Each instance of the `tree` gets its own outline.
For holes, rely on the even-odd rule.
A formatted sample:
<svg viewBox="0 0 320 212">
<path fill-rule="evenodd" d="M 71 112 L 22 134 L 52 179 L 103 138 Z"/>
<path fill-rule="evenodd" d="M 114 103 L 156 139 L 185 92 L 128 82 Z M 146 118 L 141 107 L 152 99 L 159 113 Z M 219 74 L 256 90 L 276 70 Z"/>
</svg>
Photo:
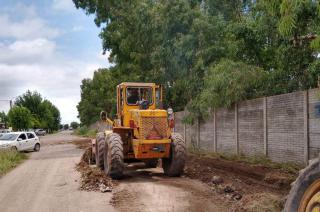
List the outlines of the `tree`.
<svg viewBox="0 0 320 212">
<path fill-rule="evenodd" d="M 73 0 L 76 7 L 84 9 L 86 13 L 95 15 L 95 23 L 101 28 L 102 50 L 111 52 L 109 60 L 115 65 L 103 74 L 100 70 L 92 80 L 86 78 L 82 83 L 82 94 L 78 109 L 81 122 L 87 125 L 97 120 L 99 111 L 104 108 L 110 113 L 113 109 L 114 97 L 109 98 L 114 91 L 114 87 L 118 81 L 150 81 L 162 84 L 165 91 L 165 106 L 171 106 L 176 110 L 182 110 L 187 106 L 194 113 L 201 113 L 209 108 L 200 109 L 197 102 L 201 102 L 211 89 L 216 88 L 219 84 L 228 85 L 227 80 L 240 85 L 233 84 L 224 88 L 225 94 L 214 100 L 216 105 L 227 106 L 237 101 L 264 95 L 272 95 L 317 87 L 317 77 L 320 73 L 319 64 L 320 36 L 320 8 L 319 0 L 312 1 L 290 0 L 262 0 L 256 1 L 232 0 L 202 0 L 153 1 L 145 0 L 136 1 L 80 0 Z M 243 88 L 232 94 L 236 86 Z M 98 75 L 105 75 L 109 77 L 100 77 L 100 82 Z M 231 78 L 232 74 L 236 74 L 235 79 Z M 213 76 L 217 76 L 220 80 L 215 80 Z M 210 108 L 214 105 L 204 104 Z M 207 100 L 212 104 L 212 98 Z M 214 82 L 211 87 L 210 81 Z M 222 67 L 226 68 L 223 72 Z"/>
<path fill-rule="evenodd" d="M 32 116 L 32 127 L 35 128 L 42 128 L 47 129 L 50 131 L 58 130 L 61 119 L 60 117 L 60 113 L 56 106 L 53 105 L 49 100 L 43 99 L 41 95 L 37 92 L 32 92 L 28 90 L 27 92 L 17 98 L 15 102 L 15 105 L 20 106 L 22 106 L 26 108 L 31 112 Z"/>
<path fill-rule="evenodd" d="M 8 120 L 9 122 L 8 117 L 4 111 L 3 111 L 1 112 L 0 113 L 0 122 L 5 124 L 5 127 L 9 126 L 8 125 Z"/>
<path fill-rule="evenodd" d="M 74 129 L 77 129 L 79 127 L 79 123 L 77 122 L 71 122 L 70 126 Z"/>
<path fill-rule="evenodd" d="M 14 130 L 24 130 L 30 128 L 32 125 L 32 115 L 30 111 L 26 108 L 21 106 L 15 106 L 11 109 L 10 110 L 8 114 L 10 124 Z"/>
<path fill-rule="evenodd" d="M 69 125 L 68 124 L 64 124 L 63 127 L 64 130 L 68 130 L 69 129 Z"/>
<path fill-rule="evenodd" d="M 111 70 L 107 69 L 100 69 L 94 72 L 93 79 L 86 79 L 82 80 L 81 89 L 81 100 L 77 106 L 78 112 L 79 112 L 80 120 L 82 124 L 89 125 L 99 120 L 99 115 L 102 110 L 108 111 L 108 112 L 112 117 L 116 112 L 116 85 L 121 82 L 121 77 L 113 76 Z"/>
</svg>

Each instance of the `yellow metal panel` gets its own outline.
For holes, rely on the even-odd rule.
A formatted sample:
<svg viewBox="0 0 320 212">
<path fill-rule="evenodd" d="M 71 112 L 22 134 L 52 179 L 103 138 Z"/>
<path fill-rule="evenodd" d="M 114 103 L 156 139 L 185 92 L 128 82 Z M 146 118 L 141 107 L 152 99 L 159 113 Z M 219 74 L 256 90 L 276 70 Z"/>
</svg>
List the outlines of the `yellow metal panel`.
<svg viewBox="0 0 320 212">
<path fill-rule="evenodd" d="M 145 140 L 133 139 L 133 147 L 135 158 L 139 159 L 154 158 L 165 158 L 169 157 L 170 151 L 170 144 L 171 140 L 170 139 L 154 140 Z M 163 147 L 165 151 L 161 152 L 153 151 L 152 148 L 159 145 Z"/>
<path fill-rule="evenodd" d="M 155 140 L 147 140 L 133 139 L 133 144 L 156 144 L 167 143 L 171 143 L 171 139 L 167 139 Z"/>
</svg>

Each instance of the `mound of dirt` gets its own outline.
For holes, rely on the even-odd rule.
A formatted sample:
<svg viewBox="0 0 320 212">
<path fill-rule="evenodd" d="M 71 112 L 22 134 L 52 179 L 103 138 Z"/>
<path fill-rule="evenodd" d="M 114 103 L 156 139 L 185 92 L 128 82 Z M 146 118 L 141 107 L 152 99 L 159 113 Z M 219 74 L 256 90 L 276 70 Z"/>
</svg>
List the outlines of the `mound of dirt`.
<svg viewBox="0 0 320 212">
<path fill-rule="evenodd" d="M 229 161 L 219 158 L 202 157 L 198 155 L 189 154 L 185 169 L 185 175 L 190 178 L 199 180 L 210 186 L 212 191 L 223 198 L 230 203 L 230 211 L 280 211 L 283 203 L 283 200 L 289 191 L 291 182 L 295 179 L 294 175 L 280 170 L 262 166 L 253 165 L 243 162 Z"/>
<path fill-rule="evenodd" d="M 81 173 L 81 177 L 80 190 L 91 191 L 93 191 L 110 192 L 117 183 L 110 178 L 106 176 L 104 172 L 98 168 L 90 166 L 88 162 L 90 161 L 91 150 L 92 150 L 90 146 L 89 148 L 87 148 L 82 157 L 80 162 L 77 164 L 76 169 Z"/>
<path fill-rule="evenodd" d="M 79 148 L 82 149 L 86 149 L 90 147 L 91 145 L 91 139 L 85 138 L 78 138 L 80 139 L 76 139 L 71 142 Z"/>
<path fill-rule="evenodd" d="M 290 185 L 293 180 L 295 176 L 277 169 L 256 165 L 251 165 L 247 163 L 234 161 L 228 161 L 220 158 L 216 158 L 202 157 L 197 155 L 189 154 L 188 159 L 185 170 L 186 175 L 191 178 L 198 179 L 206 183 L 212 182 L 212 178 L 215 174 L 220 173 L 220 176 L 224 176 L 227 178 L 238 178 L 243 180 L 251 185 L 251 181 L 257 184 L 263 184 L 271 188 L 278 189 L 290 189 Z"/>
</svg>

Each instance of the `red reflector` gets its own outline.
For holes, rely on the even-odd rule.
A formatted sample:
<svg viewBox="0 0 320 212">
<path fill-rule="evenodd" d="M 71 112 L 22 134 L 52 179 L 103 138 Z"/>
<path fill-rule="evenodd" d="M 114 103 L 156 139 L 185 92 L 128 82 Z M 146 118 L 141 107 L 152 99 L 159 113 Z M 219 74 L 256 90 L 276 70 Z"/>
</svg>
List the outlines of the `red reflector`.
<svg viewBox="0 0 320 212">
<path fill-rule="evenodd" d="M 134 120 L 130 120 L 129 123 L 130 128 L 135 128 L 135 125 Z"/>
<path fill-rule="evenodd" d="M 175 122 L 173 118 L 172 120 L 170 120 L 169 126 L 170 128 L 174 128 L 175 124 Z"/>
</svg>

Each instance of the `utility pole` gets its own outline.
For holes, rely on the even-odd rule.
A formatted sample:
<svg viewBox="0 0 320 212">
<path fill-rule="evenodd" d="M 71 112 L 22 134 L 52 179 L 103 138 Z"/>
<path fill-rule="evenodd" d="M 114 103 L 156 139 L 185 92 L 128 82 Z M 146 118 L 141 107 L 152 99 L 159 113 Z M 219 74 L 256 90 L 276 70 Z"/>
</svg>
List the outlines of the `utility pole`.
<svg viewBox="0 0 320 212">
<path fill-rule="evenodd" d="M 13 101 L 13 99 L 14 99 L 17 97 L 14 97 L 10 99 L 0 99 L 0 102 L 9 102 L 10 108 L 11 110 L 13 106 L 14 106 Z"/>
</svg>

